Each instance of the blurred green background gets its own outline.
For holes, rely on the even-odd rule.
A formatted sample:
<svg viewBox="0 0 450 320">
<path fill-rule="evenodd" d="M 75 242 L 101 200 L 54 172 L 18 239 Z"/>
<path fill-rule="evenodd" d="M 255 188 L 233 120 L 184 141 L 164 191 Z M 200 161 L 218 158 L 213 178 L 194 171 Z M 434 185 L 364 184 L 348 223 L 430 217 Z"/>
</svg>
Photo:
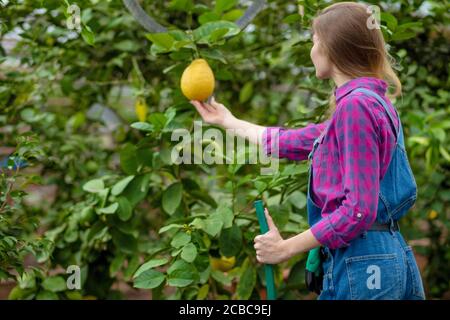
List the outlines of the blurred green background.
<svg viewBox="0 0 450 320">
<path fill-rule="evenodd" d="M 259 165 L 174 165 L 169 158 L 174 143 L 169 137 L 176 128 L 193 129 L 193 120 L 201 120 L 181 93 L 178 82 L 183 70 L 197 54 L 208 60 L 216 76 L 216 99 L 226 105 L 238 117 L 263 125 L 280 125 L 296 127 L 323 120 L 332 83 L 316 79 L 309 55 L 311 47 L 310 20 L 319 9 L 329 5 L 331 1 L 271 1 L 244 31 L 238 33 L 234 24 L 251 2 L 232 0 L 203 1 L 181 0 L 141 2 L 146 11 L 171 31 L 160 35 L 148 34 L 134 19 L 119 0 L 63 1 L 0 0 L 0 299 L 259 299 L 265 297 L 263 268 L 256 262 L 252 241 L 259 229 L 252 206 L 253 200 L 262 196 L 284 236 L 290 236 L 307 229 L 305 201 L 308 163 L 281 161 L 279 173 L 261 177 Z M 449 4 L 445 1 L 366 1 L 380 6 L 382 30 L 403 86 L 403 95 L 394 102 L 403 122 L 409 159 L 418 185 L 418 199 L 413 209 L 401 222 L 402 232 L 414 249 L 429 299 L 450 299 L 450 272 L 449 223 L 450 207 Z M 314 299 L 303 284 L 305 255 L 300 255 L 274 269 L 280 299 Z M 79 290 L 66 289 L 67 269 L 70 265 L 80 266 L 81 286 Z M 70 29 L 71 23 L 77 22 L 73 4 L 80 9 L 80 30 Z"/>
</svg>

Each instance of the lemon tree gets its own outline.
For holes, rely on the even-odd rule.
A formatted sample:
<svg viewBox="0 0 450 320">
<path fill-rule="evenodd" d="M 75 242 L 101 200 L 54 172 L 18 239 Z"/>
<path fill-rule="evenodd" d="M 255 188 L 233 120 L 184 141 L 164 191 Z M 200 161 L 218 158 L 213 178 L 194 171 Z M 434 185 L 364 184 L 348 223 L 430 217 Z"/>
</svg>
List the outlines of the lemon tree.
<svg viewBox="0 0 450 320">
<path fill-rule="evenodd" d="M 3 166 L 0 203 L 10 214 L 0 216 L 0 255 L 14 254 L 0 263 L 0 285 L 17 285 L 10 293 L 10 299 L 86 299 L 127 298 L 127 293 L 113 288 L 137 288 L 146 298 L 171 299 L 264 299 L 264 273 L 254 256 L 253 240 L 259 229 L 252 206 L 254 199 L 263 198 L 283 236 L 287 237 L 307 229 L 305 202 L 307 163 L 281 162 L 279 171 L 271 176 L 260 176 L 260 165 L 244 164 L 173 164 L 170 155 L 176 143 L 170 138 L 176 128 L 192 131 L 198 116 L 186 98 L 182 82 L 184 72 L 195 61 L 205 61 L 202 71 L 185 78 L 207 79 L 197 92 L 195 79 L 187 81 L 187 92 L 201 93 L 200 100 L 212 93 L 238 116 L 265 125 L 303 126 L 308 123 L 322 120 L 331 86 L 315 78 L 309 55 L 311 47 L 309 24 L 317 10 L 327 5 L 326 1 L 272 1 L 255 16 L 246 19 L 250 3 L 235 1 L 199 1 L 139 2 L 164 29 L 143 29 L 121 1 L 75 1 L 80 8 L 80 31 L 66 27 L 73 18 L 67 10 L 72 1 L 43 1 L 0 1 L 0 140 L 0 162 L 18 150 L 42 149 L 42 156 L 30 159 L 30 169 L 18 173 L 30 178 L 33 174 L 42 177 L 29 188 L 19 176 L 13 190 L 14 209 L 6 196 L 14 171 Z M 395 102 L 404 124 L 408 152 L 421 196 L 411 214 L 401 223 L 406 239 L 429 238 L 432 245 L 415 245 L 414 249 L 429 261 L 424 270 L 428 296 L 440 298 L 447 292 L 449 180 L 448 63 L 448 36 L 443 26 L 448 19 L 448 12 L 442 2 L 434 1 L 428 11 L 406 1 L 388 1 L 381 17 L 382 30 L 389 44 L 391 53 L 399 62 L 399 72 L 404 88 L 403 100 Z M 298 299 L 307 295 L 303 282 L 305 256 L 301 255 L 275 268 L 276 283 L 280 298 Z M 81 268 L 81 290 L 68 290 L 62 285 L 67 276 L 64 271 L 71 264 Z M 37 140 L 19 149 L 17 138 L 31 132 Z M 206 147 L 215 141 L 205 138 L 202 146 Z"/>
</svg>

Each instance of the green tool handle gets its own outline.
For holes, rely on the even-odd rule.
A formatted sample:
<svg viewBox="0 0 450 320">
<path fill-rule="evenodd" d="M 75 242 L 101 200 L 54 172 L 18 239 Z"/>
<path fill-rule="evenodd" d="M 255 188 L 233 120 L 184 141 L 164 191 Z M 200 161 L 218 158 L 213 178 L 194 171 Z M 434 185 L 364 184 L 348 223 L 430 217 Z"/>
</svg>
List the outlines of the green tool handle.
<svg viewBox="0 0 450 320">
<path fill-rule="evenodd" d="M 276 300 L 276 293 L 275 286 L 273 269 L 272 265 L 265 264 L 264 266 L 265 272 L 267 295 L 268 300 Z M 256 210 L 256 214 L 259 222 L 261 234 L 268 233 L 269 229 L 265 215 L 263 202 L 260 200 L 254 201 L 254 206 Z"/>
</svg>

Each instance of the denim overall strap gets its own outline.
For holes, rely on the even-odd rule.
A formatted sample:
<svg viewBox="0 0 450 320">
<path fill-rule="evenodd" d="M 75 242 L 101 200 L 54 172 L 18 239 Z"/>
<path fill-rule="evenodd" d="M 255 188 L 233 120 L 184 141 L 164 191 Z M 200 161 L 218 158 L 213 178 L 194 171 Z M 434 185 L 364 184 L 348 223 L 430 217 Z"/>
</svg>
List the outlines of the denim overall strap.
<svg viewBox="0 0 450 320">
<path fill-rule="evenodd" d="M 385 101 L 376 93 L 370 90 L 363 88 L 357 88 L 352 92 L 362 92 L 377 99 L 382 105 L 386 111 L 394 129 L 395 134 L 397 139 L 396 146 L 400 146 L 403 150 L 405 148 L 404 144 L 404 140 L 402 127 L 400 118 L 396 109 L 394 107 L 399 122 L 399 126 L 397 130 L 395 128 L 395 124 L 394 119 Z M 392 230 L 394 230 L 395 223 L 390 209 L 387 208 L 386 210 L 391 227 Z M 381 182 L 380 191 L 380 201 L 385 201 L 381 191 L 383 187 L 384 178 Z M 396 151 L 398 150 L 394 151 L 393 159 L 394 159 Z M 388 166 L 391 167 L 391 165 Z"/>
<path fill-rule="evenodd" d="M 322 134 L 314 141 L 312 150 L 308 156 L 309 164 L 308 186 L 307 191 L 307 213 L 308 223 L 311 227 L 321 219 L 321 209 L 312 199 L 311 190 L 312 192 L 312 186 L 313 168 L 312 161 L 313 157 L 321 138 L 325 135 L 326 130 L 324 130 Z"/>
<path fill-rule="evenodd" d="M 382 105 L 386 111 L 394 129 L 395 135 L 397 140 L 397 144 L 404 148 L 404 139 L 401 121 L 397 111 L 394 107 L 399 123 L 399 127 L 396 130 L 394 118 L 389 109 L 384 99 L 379 95 L 373 91 L 370 90 L 365 88 L 358 88 L 353 91 L 354 92 L 362 92 L 377 99 Z"/>
</svg>

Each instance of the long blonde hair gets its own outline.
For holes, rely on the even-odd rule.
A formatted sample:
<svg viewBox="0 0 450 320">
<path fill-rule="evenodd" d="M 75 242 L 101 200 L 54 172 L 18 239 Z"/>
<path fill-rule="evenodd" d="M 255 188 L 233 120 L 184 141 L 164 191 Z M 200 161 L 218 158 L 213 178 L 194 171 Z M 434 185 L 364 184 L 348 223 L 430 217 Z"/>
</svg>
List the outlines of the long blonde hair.
<svg viewBox="0 0 450 320">
<path fill-rule="evenodd" d="M 393 68 L 395 61 L 387 51 L 383 35 L 379 27 L 369 28 L 368 21 L 373 18 L 368 6 L 360 3 L 348 2 L 339 2 L 331 5 L 319 12 L 312 21 L 312 31 L 317 35 L 320 40 L 321 48 L 335 66 L 343 73 L 353 78 L 362 77 L 373 77 L 385 80 L 394 90 L 387 93 L 388 97 L 393 98 L 401 95 L 402 88 L 401 83 Z M 329 117 L 334 112 L 336 105 L 334 90 L 332 90 L 329 100 Z"/>
</svg>

